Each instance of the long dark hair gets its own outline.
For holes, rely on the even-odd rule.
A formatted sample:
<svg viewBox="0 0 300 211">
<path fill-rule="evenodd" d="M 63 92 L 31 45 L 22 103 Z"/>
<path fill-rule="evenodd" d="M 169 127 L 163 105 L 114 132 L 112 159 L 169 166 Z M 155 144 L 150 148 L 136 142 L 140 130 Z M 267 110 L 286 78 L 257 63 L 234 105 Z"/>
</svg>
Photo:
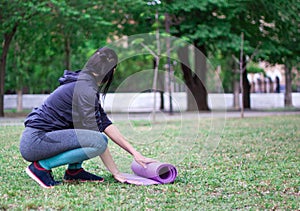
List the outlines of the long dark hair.
<svg viewBox="0 0 300 211">
<path fill-rule="evenodd" d="M 100 83 L 100 91 L 102 95 L 104 99 L 112 82 L 115 68 L 117 67 L 118 59 L 118 58 L 114 50 L 111 49 L 106 47 L 105 47 L 97 49 L 87 62 L 84 67 L 82 71 L 85 72 L 92 73 L 95 77 L 98 83 Z"/>
</svg>

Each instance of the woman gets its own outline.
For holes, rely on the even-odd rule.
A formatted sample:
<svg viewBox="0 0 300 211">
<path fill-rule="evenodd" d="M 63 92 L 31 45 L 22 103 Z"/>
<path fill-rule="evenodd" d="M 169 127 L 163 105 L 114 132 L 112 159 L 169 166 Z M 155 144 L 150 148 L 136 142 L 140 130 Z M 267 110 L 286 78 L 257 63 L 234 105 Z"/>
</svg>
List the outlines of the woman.
<svg viewBox="0 0 300 211">
<path fill-rule="evenodd" d="M 107 138 L 104 133 L 117 144 L 133 156 L 138 163 L 143 166 L 153 161 L 152 159 L 144 157 L 131 146 L 109 119 L 99 103 L 99 93 L 101 90 L 104 97 L 107 92 L 112 81 L 114 72 L 117 65 L 117 56 L 115 52 L 108 48 L 100 48 L 90 58 L 82 70 L 77 72 L 65 71 L 64 76 L 59 79 L 60 85 L 45 101 L 40 107 L 34 109 L 27 117 L 25 121 L 25 129 L 22 135 L 20 143 L 20 151 L 24 159 L 32 163 L 26 168 L 27 174 L 44 188 L 50 188 L 60 183 L 53 178 L 51 169 L 63 165 L 68 165 L 63 180 L 67 182 L 78 181 L 92 181 L 103 182 L 103 178 L 88 172 L 82 168 L 83 161 L 99 156 L 107 168 L 113 175 L 115 179 L 121 182 L 130 182 L 123 177 L 116 166 L 107 147 Z"/>
</svg>

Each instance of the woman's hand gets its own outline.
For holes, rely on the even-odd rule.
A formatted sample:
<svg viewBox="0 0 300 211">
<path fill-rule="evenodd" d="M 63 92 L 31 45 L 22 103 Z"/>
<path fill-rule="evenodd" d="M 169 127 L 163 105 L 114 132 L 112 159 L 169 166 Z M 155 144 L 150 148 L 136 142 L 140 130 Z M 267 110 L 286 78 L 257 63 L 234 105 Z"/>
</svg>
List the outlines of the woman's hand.
<svg viewBox="0 0 300 211">
<path fill-rule="evenodd" d="M 125 176 L 121 173 L 116 173 L 118 174 L 114 174 L 113 177 L 118 181 L 122 183 L 125 183 L 139 185 L 143 185 L 143 183 L 135 180 L 127 179 L 126 176 Z"/>
<path fill-rule="evenodd" d="M 157 162 L 157 161 L 151 158 L 149 158 L 145 157 L 138 152 L 137 152 L 133 155 L 136 162 L 145 168 L 147 168 L 147 164 L 155 162 Z"/>
<path fill-rule="evenodd" d="M 120 174 L 122 173 L 116 173 L 118 174 L 114 174 L 113 177 L 118 181 L 122 183 L 125 183 L 126 182 L 126 178 L 125 177 Z"/>
</svg>

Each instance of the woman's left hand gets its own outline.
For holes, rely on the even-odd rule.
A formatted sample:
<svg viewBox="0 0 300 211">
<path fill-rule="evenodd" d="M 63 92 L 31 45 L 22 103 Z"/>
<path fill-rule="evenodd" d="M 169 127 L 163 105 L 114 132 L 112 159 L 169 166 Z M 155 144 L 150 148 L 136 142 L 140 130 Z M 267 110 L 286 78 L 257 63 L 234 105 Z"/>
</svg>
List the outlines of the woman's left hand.
<svg viewBox="0 0 300 211">
<path fill-rule="evenodd" d="M 147 164 L 155 162 L 159 162 L 155 160 L 154 159 L 145 157 L 138 152 L 134 154 L 134 158 L 136 162 L 145 168 L 147 168 Z"/>
</svg>

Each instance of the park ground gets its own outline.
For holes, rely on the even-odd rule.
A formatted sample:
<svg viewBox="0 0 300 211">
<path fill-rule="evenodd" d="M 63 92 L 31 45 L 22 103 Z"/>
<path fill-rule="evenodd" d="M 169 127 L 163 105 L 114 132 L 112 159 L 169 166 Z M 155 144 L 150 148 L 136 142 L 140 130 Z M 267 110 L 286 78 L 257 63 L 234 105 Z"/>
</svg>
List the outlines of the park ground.
<svg viewBox="0 0 300 211">
<path fill-rule="evenodd" d="M 7 210 L 173 210 L 299 210 L 300 182 L 299 156 L 300 152 L 300 111 L 247 111 L 244 118 L 240 118 L 240 112 L 220 112 L 195 114 L 189 113 L 168 115 L 163 113 L 158 113 L 154 125 L 149 119 L 149 114 L 110 114 L 125 137 L 132 139 L 147 141 L 149 137 L 153 141 L 145 144 L 132 143 L 145 155 L 174 163 L 178 169 L 178 177 L 173 184 L 150 186 L 136 186 L 118 183 L 112 178 L 97 158 L 85 162 L 84 167 L 90 171 L 102 175 L 105 179 L 105 183 L 64 184 L 49 190 L 41 188 L 25 174 L 25 168 L 29 163 L 22 159 L 18 150 L 20 136 L 24 128 L 23 123 L 24 117 L 9 117 L 0 119 L 0 210 Z M 117 163 L 122 171 L 129 170 L 128 163 L 130 156 L 124 153 L 112 143 L 110 143 L 111 151 Z M 53 170 L 56 179 L 62 178 L 65 167 L 59 167 Z M 203 153 L 208 145 L 209 153 Z"/>
</svg>

